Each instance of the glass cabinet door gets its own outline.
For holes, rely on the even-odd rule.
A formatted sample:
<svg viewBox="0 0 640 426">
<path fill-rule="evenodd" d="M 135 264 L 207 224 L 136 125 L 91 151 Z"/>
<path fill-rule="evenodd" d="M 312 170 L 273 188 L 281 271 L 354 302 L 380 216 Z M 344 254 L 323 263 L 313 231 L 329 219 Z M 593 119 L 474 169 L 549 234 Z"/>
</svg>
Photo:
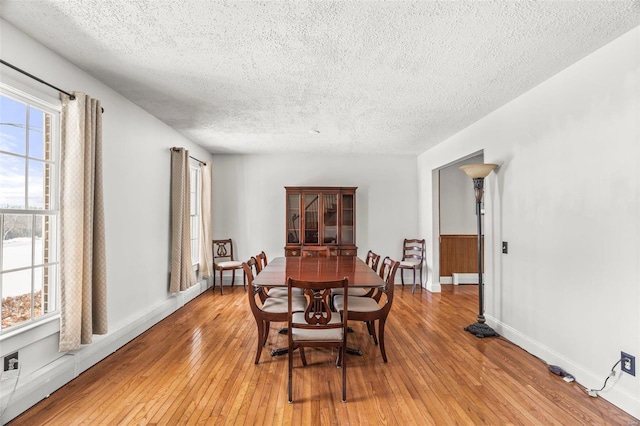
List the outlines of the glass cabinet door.
<svg viewBox="0 0 640 426">
<path fill-rule="evenodd" d="M 341 211 L 342 221 L 341 244 L 355 244 L 354 213 L 354 194 L 343 194 L 342 197 L 342 213 Z"/>
<path fill-rule="evenodd" d="M 300 244 L 300 228 L 301 224 L 300 207 L 300 194 L 289 194 L 287 198 L 287 244 Z"/>
<path fill-rule="evenodd" d="M 304 222 L 305 220 L 304 229 L 304 244 L 319 244 L 319 207 L 320 201 L 319 194 L 304 194 Z"/>
<path fill-rule="evenodd" d="M 323 223 L 323 227 L 322 231 L 323 235 L 322 245 L 333 244 L 338 244 L 338 205 L 337 207 L 338 198 L 337 194 L 324 194 L 322 198 Z"/>
</svg>

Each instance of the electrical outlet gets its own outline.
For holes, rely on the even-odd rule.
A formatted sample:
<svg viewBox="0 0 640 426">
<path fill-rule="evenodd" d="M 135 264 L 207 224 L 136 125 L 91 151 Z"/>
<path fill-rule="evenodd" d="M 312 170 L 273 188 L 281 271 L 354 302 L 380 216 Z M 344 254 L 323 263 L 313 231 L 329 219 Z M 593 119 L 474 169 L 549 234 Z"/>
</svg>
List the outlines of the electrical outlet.
<svg viewBox="0 0 640 426">
<path fill-rule="evenodd" d="M 508 242 L 504 241 L 502 243 L 502 253 L 504 254 L 508 254 Z"/>
<path fill-rule="evenodd" d="M 18 352 L 16 352 L 11 354 L 4 357 L 4 370 L 2 371 L 8 371 L 17 370 L 19 365 L 18 362 Z"/>
<path fill-rule="evenodd" d="M 621 371 L 625 372 L 633 376 L 635 376 L 635 357 L 624 352 L 621 352 Z"/>
</svg>

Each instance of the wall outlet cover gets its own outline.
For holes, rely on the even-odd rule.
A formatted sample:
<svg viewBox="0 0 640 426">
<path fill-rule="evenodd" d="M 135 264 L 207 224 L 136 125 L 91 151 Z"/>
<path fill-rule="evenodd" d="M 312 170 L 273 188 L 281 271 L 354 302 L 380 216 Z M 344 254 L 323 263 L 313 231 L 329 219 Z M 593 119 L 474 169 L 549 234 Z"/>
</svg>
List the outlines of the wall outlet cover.
<svg viewBox="0 0 640 426">
<path fill-rule="evenodd" d="M 635 356 L 627 354 L 628 353 L 622 352 L 621 353 L 621 371 L 622 371 L 629 374 L 633 376 L 635 376 Z"/>
</svg>

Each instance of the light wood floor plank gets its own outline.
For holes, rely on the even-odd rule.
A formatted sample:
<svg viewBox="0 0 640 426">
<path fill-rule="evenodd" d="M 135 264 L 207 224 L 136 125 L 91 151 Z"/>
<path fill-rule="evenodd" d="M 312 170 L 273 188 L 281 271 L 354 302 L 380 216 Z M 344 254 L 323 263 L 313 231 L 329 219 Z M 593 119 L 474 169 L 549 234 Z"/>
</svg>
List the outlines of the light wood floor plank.
<svg viewBox="0 0 640 426">
<path fill-rule="evenodd" d="M 282 324 L 273 324 L 259 365 L 254 365 L 257 336 L 256 326 L 249 309 L 246 292 L 240 287 L 225 289 L 225 296 L 209 290 L 14 420 L 11 425 L 83 425 L 87 424 L 150 425 L 154 424 L 225 425 L 352 425 L 365 424 L 388 425 L 579 425 L 639 425 L 637 420 L 600 398 L 589 398 L 578 383 L 567 383 L 549 372 L 545 363 L 501 337 L 478 339 L 462 329 L 475 320 L 477 305 L 477 286 L 444 286 L 442 293 L 434 294 L 425 291 L 412 294 L 410 286 L 398 287 L 386 330 L 388 363 L 383 363 L 380 352 L 362 323 L 352 323 L 354 332 L 349 334 L 349 346 L 362 349 L 364 356 L 349 356 L 347 363 L 347 403 L 341 403 L 341 370 L 335 367 L 336 350 L 307 350 L 308 367 L 302 367 L 299 355 L 294 353 L 294 404 L 287 403 L 287 356 L 271 357 L 270 350 L 287 345 L 287 336 L 277 333 Z"/>
</svg>

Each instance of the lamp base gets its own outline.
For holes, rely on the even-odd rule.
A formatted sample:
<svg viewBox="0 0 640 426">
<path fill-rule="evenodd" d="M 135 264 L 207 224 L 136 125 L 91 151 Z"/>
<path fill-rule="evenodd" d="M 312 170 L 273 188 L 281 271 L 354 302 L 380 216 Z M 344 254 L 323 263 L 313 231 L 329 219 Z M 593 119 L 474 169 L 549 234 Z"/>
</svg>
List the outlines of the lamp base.
<svg viewBox="0 0 640 426">
<path fill-rule="evenodd" d="M 476 322 L 476 323 L 470 325 L 464 328 L 464 330 L 469 332 L 479 338 L 497 336 L 499 336 L 499 334 L 495 332 L 492 328 L 485 323 Z"/>
</svg>

